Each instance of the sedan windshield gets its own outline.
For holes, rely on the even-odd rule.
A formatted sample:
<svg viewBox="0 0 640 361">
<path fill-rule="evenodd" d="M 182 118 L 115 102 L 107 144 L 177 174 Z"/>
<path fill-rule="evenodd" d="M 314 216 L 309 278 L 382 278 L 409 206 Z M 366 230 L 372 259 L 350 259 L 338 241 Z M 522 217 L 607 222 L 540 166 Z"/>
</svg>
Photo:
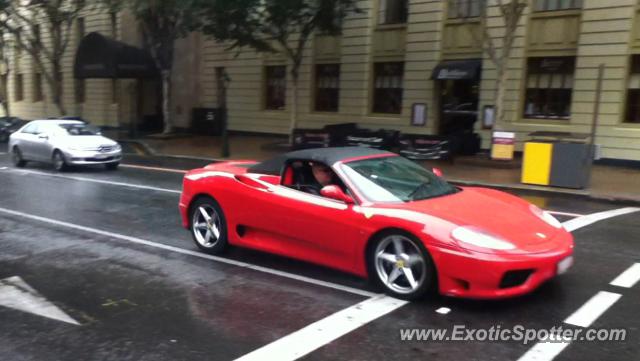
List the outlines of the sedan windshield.
<svg viewBox="0 0 640 361">
<path fill-rule="evenodd" d="M 441 178 L 417 164 L 399 156 L 368 159 L 341 164 L 341 168 L 354 185 L 368 200 L 376 202 L 397 202 L 402 201 L 406 202 L 437 197 L 458 192 L 457 188 L 449 184 Z"/>
<path fill-rule="evenodd" d="M 77 136 L 81 136 L 100 135 L 100 131 L 97 128 L 84 124 L 69 123 L 71 124 L 59 124 L 59 127 L 65 130 L 68 135 Z"/>
</svg>

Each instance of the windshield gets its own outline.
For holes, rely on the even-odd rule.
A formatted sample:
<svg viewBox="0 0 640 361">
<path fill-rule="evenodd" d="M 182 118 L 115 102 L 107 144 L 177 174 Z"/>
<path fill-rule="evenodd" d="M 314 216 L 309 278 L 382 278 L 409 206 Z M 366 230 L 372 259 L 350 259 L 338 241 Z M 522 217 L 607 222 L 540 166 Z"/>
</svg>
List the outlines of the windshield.
<svg viewBox="0 0 640 361">
<path fill-rule="evenodd" d="M 402 201 L 406 202 L 437 197 L 458 192 L 457 188 L 449 184 L 441 178 L 417 164 L 402 157 L 396 156 L 392 157 L 375 158 L 341 164 L 341 168 L 354 185 L 368 200 L 376 202 L 397 202 Z"/>
<path fill-rule="evenodd" d="M 81 136 L 100 135 L 100 130 L 92 126 L 85 124 L 78 124 L 72 123 L 70 124 L 59 124 L 59 127 L 66 131 L 67 134 L 74 136 Z"/>
</svg>

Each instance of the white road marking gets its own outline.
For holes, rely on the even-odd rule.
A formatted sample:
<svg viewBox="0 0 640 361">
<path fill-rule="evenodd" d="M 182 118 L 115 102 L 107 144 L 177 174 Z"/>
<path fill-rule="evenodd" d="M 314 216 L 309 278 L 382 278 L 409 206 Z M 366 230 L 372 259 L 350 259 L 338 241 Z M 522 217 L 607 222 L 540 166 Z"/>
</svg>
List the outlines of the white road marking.
<svg viewBox="0 0 640 361">
<path fill-rule="evenodd" d="M 565 342 L 541 342 L 536 344 L 530 349 L 521 357 L 517 361 L 545 361 L 552 360 L 570 344 L 570 339 Z"/>
<path fill-rule="evenodd" d="M 580 214 L 568 212 L 557 211 L 549 210 L 545 210 L 549 213 L 553 215 L 567 216 L 572 217 L 580 217 L 585 216 L 584 214 Z"/>
<path fill-rule="evenodd" d="M 564 321 L 565 323 L 582 327 L 588 327 L 601 315 L 616 302 L 623 295 L 604 291 L 601 291 L 594 296 Z"/>
<path fill-rule="evenodd" d="M 436 312 L 440 314 L 447 314 L 452 310 L 449 308 L 445 307 L 441 307 L 437 309 Z"/>
<path fill-rule="evenodd" d="M 28 174 L 46 176 L 57 178 L 68 179 L 72 180 L 90 182 L 94 183 L 133 188 L 150 190 L 170 193 L 181 194 L 181 190 L 176 190 L 164 188 L 128 183 L 120 182 L 103 180 L 83 177 L 60 174 L 56 174 L 44 172 L 29 170 L 16 170 L 12 173 L 23 174 Z"/>
<path fill-rule="evenodd" d="M 611 282 L 610 285 L 627 288 L 633 287 L 640 279 L 640 263 L 636 263 L 630 267 Z"/>
<path fill-rule="evenodd" d="M 409 302 L 382 295 L 379 295 L 342 310 L 258 349 L 239 358 L 235 361 L 247 361 L 278 360 L 282 361 L 295 360 L 327 344 L 352 331 L 407 304 Z"/>
<path fill-rule="evenodd" d="M 252 264 L 216 256 L 206 254 L 177 247 L 167 245 L 138 238 L 97 229 L 48 218 L 33 215 L 0 207 L 0 213 L 8 214 L 24 218 L 73 229 L 134 243 L 201 258 L 210 260 L 221 263 L 245 268 L 302 282 L 316 285 L 338 290 L 366 297 L 370 297 L 377 296 L 378 294 L 346 286 L 294 274 Z"/>
<path fill-rule="evenodd" d="M 631 213 L 640 211 L 640 208 L 632 207 L 627 207 L 601 212 L 595 213 L 580 217 L 572 219 L 563 223 L 565 229 L 570 232 L 602 220 L 617 216 Z"/>
<path fill-rule="evenodd" d="M 144 166 L 129 164 L 121 164 L 120 167 L 139 169 L 150 170 L 166 172 L 185 174 L 189 171 L 185 170 L 169 168 L 158 167 Z"/>
<path fill-rule="evenodd" d="M 52 319 L 76 325 L 80 324 L 36 291 L 31 287 L 18 276 L 14 276 L 0 280 L 0 306 L 6 307 Z"/>
</svg>

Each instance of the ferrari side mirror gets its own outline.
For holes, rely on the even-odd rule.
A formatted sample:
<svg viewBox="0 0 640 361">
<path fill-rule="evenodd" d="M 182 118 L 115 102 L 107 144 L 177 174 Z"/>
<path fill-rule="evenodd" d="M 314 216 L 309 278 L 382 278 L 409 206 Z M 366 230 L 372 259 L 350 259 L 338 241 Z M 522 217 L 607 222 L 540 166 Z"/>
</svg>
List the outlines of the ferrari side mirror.
<svg viewBox="0 0 640 361">
<path fill-rule="evenodd" d="M 344 193 L 340 187 L 336 185 L 328 185 L 323 187 L 320 192 L 322 196 L 332 199 L 342 201 L 348 204 L 353 204 L 354 200 L 348 195 Z"/>
<path fill-rule="evenodd" d="M 439 177 L 443 177 L 443 173 L 441 169 L 437 168 L 433 167 L 435 168 L 432 168 L 432 172 L 437 176 Z"/>
</svg>

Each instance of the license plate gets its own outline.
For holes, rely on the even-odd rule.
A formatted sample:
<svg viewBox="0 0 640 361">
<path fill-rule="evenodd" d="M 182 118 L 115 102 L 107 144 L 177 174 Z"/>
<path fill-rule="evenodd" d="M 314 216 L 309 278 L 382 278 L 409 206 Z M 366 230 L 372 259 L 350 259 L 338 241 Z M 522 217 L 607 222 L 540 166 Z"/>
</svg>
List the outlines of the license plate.
<svg viewBox="0 0 640 361">
<path fill-rule="evenodd" d="M 557 263 L 557 274 L 561 274 L 566 273 L 569 268 L 573 265 L 573 256 L 569 256 Z"/>
</svg>

